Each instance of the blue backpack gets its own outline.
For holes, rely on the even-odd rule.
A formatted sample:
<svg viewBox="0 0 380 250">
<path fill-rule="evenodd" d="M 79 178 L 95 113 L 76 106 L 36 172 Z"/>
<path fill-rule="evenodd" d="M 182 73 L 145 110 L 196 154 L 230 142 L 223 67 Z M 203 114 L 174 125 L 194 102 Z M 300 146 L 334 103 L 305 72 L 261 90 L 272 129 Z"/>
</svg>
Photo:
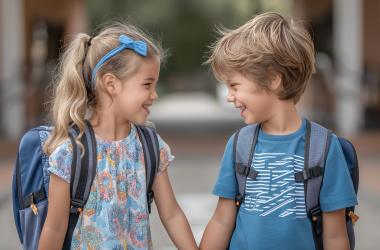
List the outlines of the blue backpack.
<svg viewBox="0 0 380 250">
<path fill-rule="evenodd" d="M 41 233 L 47 214 L 49 198 L 49 186 L 50 176 L 47 170 L 49 166 L 49 157 L 43 152 L 42 147 L 52 131 L 52 127 L 41 126 L 30 130 L 22 137 L 19 147 L 16 161 L 12 187 L 14 218 L 18 233 L 23 249 L 32 250 L 37 250 Z M 85 149 L 85 155 L 81 158 L 82 149 L 75 141 L 80 131 L 76 125 L 69 127 L 69 137 L 73 146 L 73 160 L 71 168 L 71 180 L 70 184 L 71 204 L 68 227 L 63 247 L 64 250 L 71 248 L 71 242 L 74 230 L 81 212 L 86 204 L 96 172 L 97 160 L 97 149 L 94 132 L 91 125 L 87 122 L 84 134 L 80 140 Z M 152 188 L 157 172 L 159 164 L 159 147 L 158 138 L 154 128 L 143 125 L 136 125 L 139 138 L 142 144 L 144 159 L 146 168 L 147 198 L 149 213 L 151 212 L 151 205 L 154 195 Z"/>
<path fill-rule="evenodd" d="M 322 212 L 319 203 L 319 194 L 321 189 L 325 164 L 331 140 L 332 131 L 325 128 L 315 123 L 307 121 L 307 128 L 305 142 L 304 170 L 294 174 L 296 182 L 303 182 L 305 194 L 305 205 L 308 217 L 311 219 L 313 236 L 315 244 L 317 250 L 323 250 L 322 233 Z M 260 127 L 260 124 L 246 126 L 235 133 L 234 148 L 234 155 L 235 163 L 234 168 L 240 192 L 236 195 L 235 202 L 239 208 L 244 201 L 247 176 L 255 180 L 259 172 L 251 168 L 252 161 Z M 357 194 L 359 182 L 359 173 L 357 156 L 355 149 L 351 143 L 345 139 L 338 137 L 340 143 L 344 154 L 351 177 L 355 192 Z M 346 208 L 346 226 L 351 248 L 355 249 L 355 238 L 353 226 L 359 217 L 354 214 L 355 206 Z"/>
</svg>

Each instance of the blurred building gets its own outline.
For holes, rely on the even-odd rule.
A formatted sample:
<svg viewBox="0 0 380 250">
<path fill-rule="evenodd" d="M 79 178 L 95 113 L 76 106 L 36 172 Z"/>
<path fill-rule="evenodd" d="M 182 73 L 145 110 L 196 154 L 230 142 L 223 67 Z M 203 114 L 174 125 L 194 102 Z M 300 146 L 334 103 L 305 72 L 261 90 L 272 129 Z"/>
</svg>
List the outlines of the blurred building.
<svg viewBox="0 0 380 250">
<path fill-rule="evenodd" d="M 380 0 L 251 0 L 257 4 L 247 4 L 251 1 L 237 1 L 236 5 L 246 4 L 252 13 L 274 10 L 263 7 L 287 3 L 291 6 L 291 16 L 307 21 L 304 25 L 312 33 L 315 44 L 317 73 L 312 78 L 308 88 L 297 109 L 306 117 L 344 134 L 354 134 L 363 129 L 380 127 L 380 38 Z M 127 6 L 129 13 L 148 8 L 147 3 L 141 3 L 140 9 L 134 9 L 138 3 L 118 0 L 103 1 L 87 0 L 0 0 L 0 135 L 4 137 L 17 138 L 30 128 L 44 123 L 43 116 L 43 106 L 46 88 L 56 59 L 63 44 L 62 38 L 89 28 L 88 8 L 103 9 L 106 4 L 112 4 L 120 10 L 120 14 L 125 14 Z M 201 73 L 180 82 L 195 86 L 211 80 Z M 163 35 L 164 39 L 172 39 L 171 47 L 176 47 L 176 43 L 183 43 L 176 33 L 170 37 Z M 191 22 L 183 21 L 179 30 L 188 30 L 186 25 L 195 23 L 197 17 L 191 15 Z M 174 65 L 180 65 L 174 60 L 169 70 L 174 80 L 176 73 Z M 197 47 L 207 49 L 201 38 L 197 44 L 191 45 L 193 49 Z M 207 15 L 206 5 L 199 11 L 199 15 Z M 166 86 L 172 91 L 178 91 L 173 83 Z M 153 19 L 161 24 L 155 9 Z M 204 36 L 214 33 L 210 24 L 210 32 L 203 32 Z M 183 91 L 192 89 L 183 87 Z M 231 5 L 235 2 L 226 1 Z M 208 8 L 212 7 L 210 2 Z"/>
<path fill-rule="evenodd" d="M 88 21 L 85 0 L 57 0 L 53 1 L 45 0 L 0 0 L 0 111 L 0 131 L 2 136 L 13 138 L 18 138 L 28 129 L 43 123 L 43 106 L 45 95 L 45 90 L 50 79 L 50 73 L 54 67 L 54 60 L 58 58 L 59 50 L 63 44 L 62 38 L 66 36 L 85 30 Z"/>
<path fill-rule="evenodd" d="M 380 46 L 380 1 L 376 0 L 293 0 L 293 16 L 309 23 L 305 27 L 309 28 L 314 39 L 316 53 L 316 61 L 317 73 L 313 77 L 307 90 L 299 106 L 302 111 L 309 114 L 310 118 L 342 133 L 348 135 L 356 134 L 360 129 L 380 128 Z"/>
</svg>

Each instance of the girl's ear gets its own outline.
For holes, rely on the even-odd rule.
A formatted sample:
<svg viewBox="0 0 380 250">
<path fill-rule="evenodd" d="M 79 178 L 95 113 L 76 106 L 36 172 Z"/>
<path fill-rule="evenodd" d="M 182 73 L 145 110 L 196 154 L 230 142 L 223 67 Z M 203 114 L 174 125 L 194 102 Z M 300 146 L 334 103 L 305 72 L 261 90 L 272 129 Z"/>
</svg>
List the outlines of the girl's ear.
<svg viewBox="0 0 380 250">
<path fill-rule="evenodd" d="M 117 92 L 117 86 L 118 81 L 117 77 L 113 74 L 109 73 L 106 73 L 103 77 L 103 84 L 107 92 L 112 96 L 116 94 Z"/>
</svg>

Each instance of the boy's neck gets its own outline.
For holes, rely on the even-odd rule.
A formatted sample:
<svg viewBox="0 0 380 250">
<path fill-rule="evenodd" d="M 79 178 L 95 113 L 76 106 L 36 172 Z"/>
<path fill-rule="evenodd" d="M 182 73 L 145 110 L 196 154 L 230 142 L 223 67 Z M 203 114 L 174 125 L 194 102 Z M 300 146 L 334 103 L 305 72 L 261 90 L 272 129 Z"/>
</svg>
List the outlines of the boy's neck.
<svg viewBox="0 0 380 250">
<path fill-rule="evenodd" d="M 261 127 L 262 131 L 268 134 L 275 135 L 284 135 L 291 134 L 297 131 L 301 127 L 303 122 L 301 117 L 298 112 L 293 101 L 280 101 L 279 105 L 277 105 L 276 110 L 273 114 L 271 118 L 261 123 Z"/>
</svg>

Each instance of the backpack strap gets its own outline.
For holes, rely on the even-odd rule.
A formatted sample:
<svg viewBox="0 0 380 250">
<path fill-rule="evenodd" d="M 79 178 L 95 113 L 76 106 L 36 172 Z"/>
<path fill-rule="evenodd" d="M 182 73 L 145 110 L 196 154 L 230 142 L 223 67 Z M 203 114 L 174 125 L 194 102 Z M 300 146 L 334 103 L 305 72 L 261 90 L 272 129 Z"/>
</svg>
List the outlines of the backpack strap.
<svg viewBox="0 0 380 250">
<path fill-rule="evenodd" d="M 139 125 L 135 124 L 137 128 L 137 130 L 142 146 L 145 164 L 146 171 L 147 197 L 148 211 L 150 215 L 151 211 L 151 206 L 154 197 L 154 193 L 152 189 L 154 181 L 156 177 L 159 165 L 160 159 L 159 144 L 157 135 L 152 127 L 148 127 L 144 125 Z"/>
<path fill-rule="evenodd" d="M 306 120 L 307 128 L 305 142 L 304 170 L 298 173 L 295 173 L 296 182 L 304 181 L 305 201 L 305 205 L 308 216 L 312 218 L 312 229 L 315 245 L 317 250 L 323 250 L 322 233 L 322 212 L 319 205 L 319 195 L 323 179 L 324 170 L 331 139 L 332 131 L 325 128 L 315 123 Z"/>
<path fill-rule="evenodd" d="M 77 125 L 70 126 L 68 135 L 71 141 L 73 148 L 73 157 L 71 169 L 71 179 L 70 184 L 71 206 L 69 219 L 69 223 L 63 247 L 63 250 L 71 249 L 71 244 L 73 233 L 79 218 L 79 216 L 83 209 L 88 199 L 93 181 L 96 175 L 97 157 L 97 150 L 95 136 L 93 129 L 90 123 L 86 123 L 85 131 L 80 139 L 85 151 L 83 157 L 81 157 L 82 153 L 82 149 L 75 141 L 81 131 Z"/>
<path fill-rule="evenodd" d="M 260 127 L 260 124 L 253 124 L 255 125 L 250 125 L 238 130 L 235 134 L 233 149 L 234 151 L 234 157 L 235 163 L 234 168 L 238 184 L 239 189 L 239 193 L 235 198 L 235 202 L 238 207 L 244 202 L 246 181 L 248 176 L 249 177 L 254 180 L 257 176 L 259 172 L 251 168 L 252 161 L 255 147 L 257 142 L 258 135 Z"/>
</svg>

